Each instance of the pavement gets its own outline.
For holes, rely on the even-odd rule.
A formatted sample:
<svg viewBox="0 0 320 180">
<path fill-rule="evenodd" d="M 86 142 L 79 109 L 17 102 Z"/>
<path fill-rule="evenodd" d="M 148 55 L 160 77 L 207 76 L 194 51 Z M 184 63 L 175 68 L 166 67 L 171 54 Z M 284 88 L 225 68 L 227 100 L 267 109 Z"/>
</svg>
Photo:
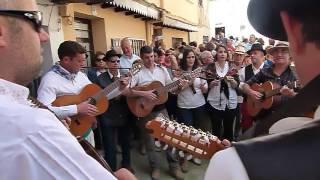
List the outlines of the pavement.
<svg viewBox="0 0 320 180">
<path fill-rule="evenodd" d="M 135 170 L 135 174 L 138 179 L 141 180 L 149 180 L 151 179 L 150 175 L 151 169 L 148 162 L 147 155 L 141 155 L 135 147 L 131 151 L 131 155 L 132 161 L 131 159 L 133 169 Z M 203 180 L 205 172 L 207 168 L 209 161 L 210 160 L 202 160 L 202 166 L 196 165 L 190 161 L 189 161 L 187 165 L 189 170 L 187 173 L 184 173 L 184 179 L 187 180 Z M 161 162 L 161 168 L 160 166 L 161 174 L 160 179 L 163 180 L 174 180 L 174 178 L 173 177 L 169 175 L 169 168 L 165 155 L 165 153 L 166 152 L 162 151 L 160 152 L 162 161 Z M 120 156 L 119 159 L 121 158 Z"/>
</svg>

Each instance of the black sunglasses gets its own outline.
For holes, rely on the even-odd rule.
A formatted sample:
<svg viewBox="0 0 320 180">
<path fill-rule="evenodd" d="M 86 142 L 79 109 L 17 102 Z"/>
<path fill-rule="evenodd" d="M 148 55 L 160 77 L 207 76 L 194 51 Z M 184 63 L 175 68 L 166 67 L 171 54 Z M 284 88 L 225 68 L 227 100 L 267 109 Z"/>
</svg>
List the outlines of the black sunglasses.
<svg viewBox="0 0 320 180">
<path fill-rule="evenodd" d="M 42 13 L 39 11 L 31 11 L 13 10 L 6 10 L 0 9 L 0 15 L 4 15 L 9 16 L 20 18 L 30 21 L 33 25 L 36 31 L 39 32 L 41 31 L 42 25 Z"/>
<path fill-rule="evenodd" d="M 120 63 L 120 60 L 113 60 L 115 61 L 110 61 L 108 62 L 115 63 L 117 63 L 115 62 Z"/>
</svg>

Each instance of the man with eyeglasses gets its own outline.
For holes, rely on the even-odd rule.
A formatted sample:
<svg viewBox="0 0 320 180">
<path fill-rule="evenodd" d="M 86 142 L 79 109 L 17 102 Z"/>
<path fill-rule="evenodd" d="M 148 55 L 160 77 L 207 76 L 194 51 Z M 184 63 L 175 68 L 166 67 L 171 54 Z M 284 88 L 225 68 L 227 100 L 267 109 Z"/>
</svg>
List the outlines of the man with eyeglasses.
<svg viewBox="0 0 320 180">
<path fill-rule="evenodd" d="M 117 154 L 117 141 L 121 148 L 122 159 L 121 163 L 121 167 L 125 168 L 133 172 L 133 168 L 131 167 L 130 144 L 130 128 L 128 122 L 129 109 L 128 108 L 125 96 L 119 96 L 109 101 L 109 107 L 107 111 L 100 116 L 100 123 L 101 127 L 102 137 L 104 148 L 105 159 L 113 170 L 117 169 L 117 164 L 118 159 Z M 119 54 L 114 50 L 110 50 L 106 52 L 105 59 L 107 67 L 107 71 L 98 76 L 98 80 L 97 82 L 103 89 L 115 81 L 120 78 L 120 71 L 119 71 L 121 54 Z"/>
<path fill-rule="evenodd" d="M 48 41 L 48 35 L 41 27 L 41 15 L 34 0 L 1 0 L 0 3 L 0 109 L 0 125 L 3 128 L 0 133 L 0 169 L 1 179 L 116 179 L 97 162 L 86 154 L 75 138 L 71 134 L 59 121 L 52 113 L 44 109 L 36 108 L 28 99 L 29 91 L 25 86 L 38 76 L 43 61 L 41 54 L 41 43 Z M 114 174 L 120 179 L 135 179 L 127 170 L 120 170 Z"/>
</svg>

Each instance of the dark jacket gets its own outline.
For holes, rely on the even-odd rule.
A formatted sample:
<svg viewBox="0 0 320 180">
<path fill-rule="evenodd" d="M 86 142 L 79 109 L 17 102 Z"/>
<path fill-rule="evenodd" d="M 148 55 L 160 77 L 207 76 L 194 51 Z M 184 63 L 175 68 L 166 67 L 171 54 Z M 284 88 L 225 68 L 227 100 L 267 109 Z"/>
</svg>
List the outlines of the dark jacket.
<svg viewBox="0 0 320 180">
<path fill-rule="evenodd" d="M 120 96 L 109 100 L 109 106 L 106 112 L 101 115 L 101 123 L 102 125 L 111 126 L 122 126 L 126 124 L 127 122 L 129 110 L 124 96 Z M 108 72 L 107 72 L 100 74 L 98 78 L 98 83 L 101 88 L 105 88 L 113 82 L 111 78 L 110 77 Z"/>
</svg>

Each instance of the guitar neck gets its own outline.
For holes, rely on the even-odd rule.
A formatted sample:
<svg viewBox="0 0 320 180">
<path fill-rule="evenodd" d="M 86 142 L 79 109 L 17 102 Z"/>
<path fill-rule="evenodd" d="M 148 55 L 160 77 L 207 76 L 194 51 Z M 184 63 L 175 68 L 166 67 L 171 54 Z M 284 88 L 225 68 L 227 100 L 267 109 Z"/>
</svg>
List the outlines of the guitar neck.
<svg viewBox="0 0 320 180">
<path fill-rule="evenodd" d="M 180 79 L 178 80 L 177 80 L 161 88 L 160 91 L 171 92 L 171 93 L 175 91 L 179 88 Z"/>
</svg>

